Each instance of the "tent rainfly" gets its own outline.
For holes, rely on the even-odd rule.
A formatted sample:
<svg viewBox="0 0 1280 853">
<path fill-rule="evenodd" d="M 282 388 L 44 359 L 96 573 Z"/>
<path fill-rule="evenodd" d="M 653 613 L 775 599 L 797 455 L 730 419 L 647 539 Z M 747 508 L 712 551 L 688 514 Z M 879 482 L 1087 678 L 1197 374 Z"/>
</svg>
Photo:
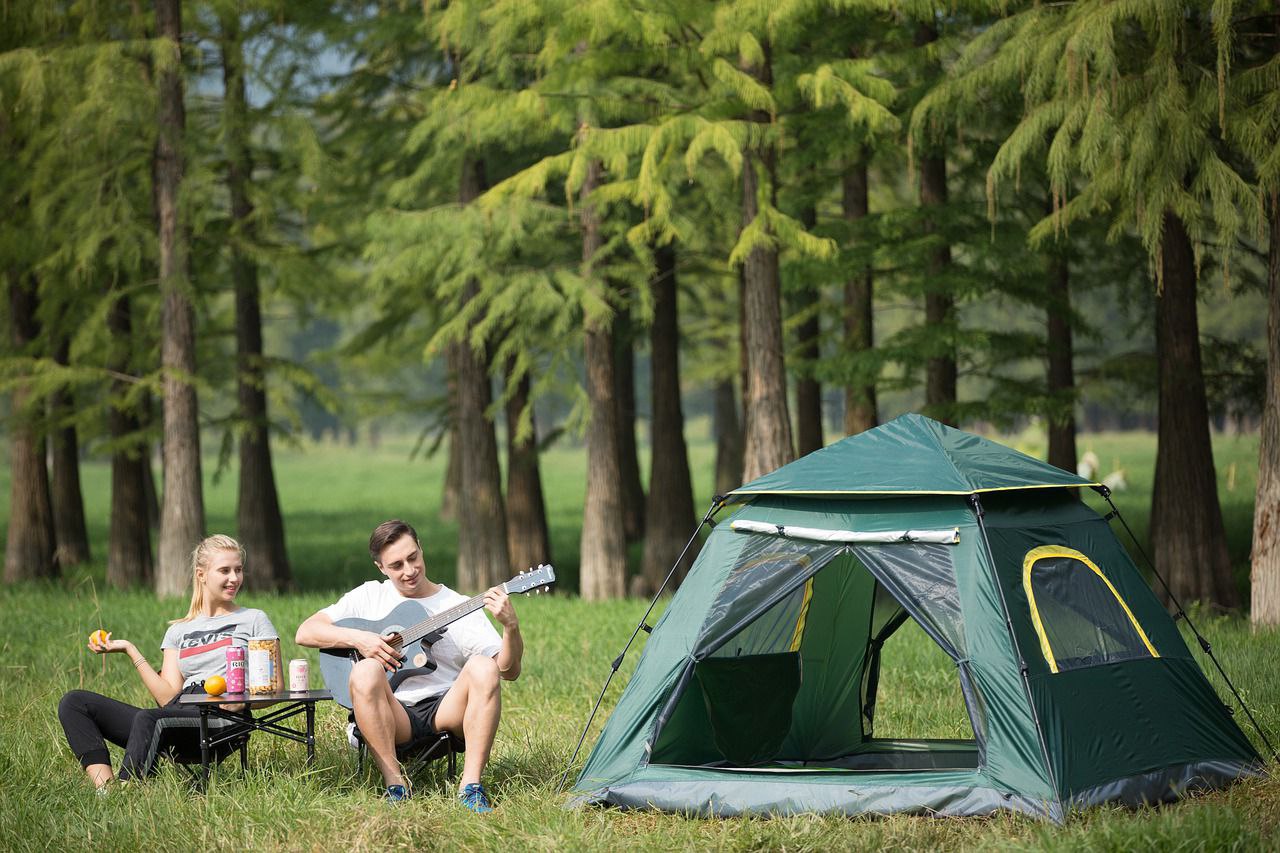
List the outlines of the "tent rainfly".
<svg viewBox="0 0 1280 853">
<path fill-rule="evenodd" d="M 736 490 L 730 497 L 742 504 L 727 523 L 715 526 L 691 571 L 653 630 L 637 666 L 576 782 L 574 802 L 717 816 L 814 812 L 979 815 L 1005 809 L 1061 821 L 1070 809 L 1108 802 L 1135 804 L 1163 801 L 1262 772 L 1262 761 L 1200 669 L 1175 625 L 1104 520 L 1072 491 L 1096 484 L 992 442 L 913 414 L 817 451 Z M 906 620 L 914 620 L 952 662 L 973 737 L 954 740 L 877 739 L 875 712 L 883 646 Z"/>
</svg>

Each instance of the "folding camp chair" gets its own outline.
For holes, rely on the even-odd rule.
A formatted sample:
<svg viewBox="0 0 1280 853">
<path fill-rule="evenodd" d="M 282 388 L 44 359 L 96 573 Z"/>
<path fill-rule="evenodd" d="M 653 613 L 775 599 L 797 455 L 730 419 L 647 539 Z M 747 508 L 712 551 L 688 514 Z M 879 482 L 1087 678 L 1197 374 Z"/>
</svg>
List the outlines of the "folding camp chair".
<svg viewBox="0 0 1280 853">
<path fill-rule="evenodd" d="M 417 763 L 424 766 L 442 758 L 447 758 L 447 780 L 451 782 L 456 778 L 456 751 L 453 745 L 453 737 L 447 732 L 441 732 L 434 739 L 430 739 L 409 750 L 397 749 L 397 758 L 404 764 Z M 360 731 L 352 721 L 349 730 L 349 735 L 356 745 L 358 756 L 358 771 L 362 773 L 367 745 Z"/>
<path fill-rule="evenodd" d="M 195 786 L 200 787 L 203 782 L 203 771 L 198 718 L 162 718 L 157 724 L 155 739 L 157 757 L 166 757 L 187 772 Z M 220 742 L 215 743 L 211 751 L 216 764 L 220 764 L 234 752 L 239 752 L 242 772 L 247 770 L 247 748 L 250 734 L 246 732 Z M 215 723 L 211 725 L 211 735 L 215 740 L 218 736 L 218 729 L 228 727 L 229 724 Z"/>
</svg>

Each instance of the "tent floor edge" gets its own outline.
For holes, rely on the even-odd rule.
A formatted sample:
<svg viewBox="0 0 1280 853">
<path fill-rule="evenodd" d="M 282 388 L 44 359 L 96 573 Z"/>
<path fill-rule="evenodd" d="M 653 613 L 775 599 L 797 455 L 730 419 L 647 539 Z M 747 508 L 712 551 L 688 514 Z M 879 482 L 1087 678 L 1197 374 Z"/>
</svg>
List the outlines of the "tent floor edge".
<svg viewBox="0 0 1280 853">
<path fill-rule="evenodd" d="M 817 813 L 849 817 L 894 814 L 945 817 L 982 817 L 1001 812 L 1010 812 L 1062 824 L 1065 812 L 1057 802 L 980 786 L 960 783 L 947 786 L 878 785 L 853 788 L 846 784 L 795 781 L 784 791 L 757 784 L 754 780 L 682 780 L 636 777 L 578 794 L 566 804 L 566 808 L 594 806 L 653 811 L 701 818 L 784 817 Z"/>
<path fill-rule="evenodd" d="M 1109 781 L 1072 794 L 1065 800 L 1069 810 L 1074 811 L 1108 803 L 1118 803 L 1131 808 L 1175 802 L 1193 794 L 1222 789 L 1241 779 L 1266 777 L 1267 772 L 1263 762 L 1209 759 L 1162 768 Z"/>
</svg>

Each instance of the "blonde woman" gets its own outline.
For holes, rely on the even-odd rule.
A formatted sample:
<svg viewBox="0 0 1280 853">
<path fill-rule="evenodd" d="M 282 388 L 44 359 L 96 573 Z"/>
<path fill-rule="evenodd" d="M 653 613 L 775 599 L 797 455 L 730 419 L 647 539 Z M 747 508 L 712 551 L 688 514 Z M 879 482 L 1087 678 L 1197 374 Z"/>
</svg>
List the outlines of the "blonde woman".
<svg viewBox="0 0 1280 853">
<path fill-rule="evenodd" d="M 185 754 L 199 756 L 198 711 L 177 705 L 179 694 L 202 690 L 205 679 L 226 674 L 225 648 L 233 645 L 244 646 L 251 637 L 279 637 L 271 622 L 263 611 L 240 607 L 234 602 L 244 580 L 244 551 L 236 540 L 222 534 L 205 538 L 192 553 L 193 592 L 188 615 L 171 623 L 161 644 L 163 659 L 158 672 L 132 642 L 107 636 L 105 642 L 90 640 L 89 649 L 98 654 L 125 653 L 159 707 L 143 709 L 89 691 L 73 690 L 64 695 L 57 709 L 69 746 L 99 791 L 114 778 L 106 741 L 126 748 L 118 779 L 125 780 L 145 777 L 153 771 L 161 744 Z"/>
</svg>

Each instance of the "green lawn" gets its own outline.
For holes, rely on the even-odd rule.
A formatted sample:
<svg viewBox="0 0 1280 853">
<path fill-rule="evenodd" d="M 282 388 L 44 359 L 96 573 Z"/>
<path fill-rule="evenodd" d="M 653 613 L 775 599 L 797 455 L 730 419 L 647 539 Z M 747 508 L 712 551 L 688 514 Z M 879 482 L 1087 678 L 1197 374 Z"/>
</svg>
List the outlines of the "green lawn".
<svg viewBox="0 0 1280 853">
<path fill-rule="evenodd" d="M 54 710 L 61 692 L 81 686 L 141 704 L 147 696 L 122 655 L 99 659 L 84 648 L 89 630 L 102 626 L 155 650 L 168 620 L 185 611 L 185 603 L 104 589 L 100 564 L 74 571 L 60 583 L 0 588 L 0 849 L 472 849 L 878 849 L 1032 848 L 1141 850 L 1276 849 L 1280 844 L 1280 781 L 1253 781 L 1169 807 L 1142 810 L 1094 809 L 1059 827 L 1013 816 L 947 820 L 916 817 L 699 820 L 644 813 L 567 809 L 556 784 L 609 667 L 644 610 L 644 601 L 588 604 L 568 594 L 517 601 L 529 652 L 521 679 L 504 690 L 504 719 L 488 780 L 500 807 L 492 816 L 476 818 L 454 806 L 436 767 L 417 775 L 418 798 L 398 809 L 379 801 L 372 773 L 361 776 L 340 735 L 345 715 L 331 705 L 319 714 L 318 762 L 308 769 L 302 746 L 260 736 L 252 744 L 247 777 L 230 761 L 204 797 L 190 793 L 183 774 L 168 767 L 156 781 L 94 797 L 63 741 Z M 455 526 L 436 523 L 441 461 L 407 461 L 407 445 L 386 444 L 380 449 L 329 447 L 280 452 L 277 469 L 300 593 L 278 597 L 245 590 L 245 604 L 265 608 L 285 636 L 285 657 L 304 655 L 292 642 L 293 627 L 341 590 L 371 576 L 364 544 L 374 523 L 401 514 L 418 524 L 432 569 L 445 581 L 453 575 Z M 884 734 L 953 737 L 965 723 L 949 662 L 918 632 L 907 632 L 888 648 L 903 666 L 885 671 L 876 722 Z M 1268 731 L 1280 737 L 1280 632 L 1253 633 L 1242 619 L 1201 615 L 1200 625 Z M 573 580 L 584 477 L 582 454 L 566 448 L 547 454 L 544 471 L 558 571 Z M 1256 437 L 1218 441 L 1220 483 L 1234 559 L 1244 569 L 1253 491 Z M 1154 449 L 1149 437 L 1110 436 L 1082 439 L 1081 450 L 1092 444 L 1106 471 L 1119 458 L 1131 485 L 1118 501 L 1141 536 Z M 95 554 L 104 552 L 108 470 L 91 462 L 83 472 Z M 235 482 L 231 472 L 207 490 L 211 530 L 233 530 Z M 699 443 L 692 452 L 701 507 L 709 500 L 710 447 Z M 629 655 L 602 708 L 602 721 L 639 657 L 639 645 Z M 7 518 L 8 469 L 0 475 L 0 512 Z M 1235 463 L 1235 489 L 1227 490 L 1228 466 Z M 1034 453 L 1034 440 L 1011 442 Z"/>
</svg>

